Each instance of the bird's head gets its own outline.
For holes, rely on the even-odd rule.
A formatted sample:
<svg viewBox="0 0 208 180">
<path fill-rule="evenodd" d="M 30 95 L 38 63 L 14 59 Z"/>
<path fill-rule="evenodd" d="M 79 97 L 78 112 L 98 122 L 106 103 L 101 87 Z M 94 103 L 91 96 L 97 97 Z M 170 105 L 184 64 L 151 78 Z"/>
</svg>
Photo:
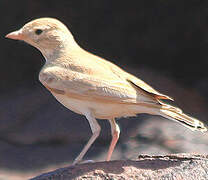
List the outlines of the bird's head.
<svg viewBox="0 0 208 180">
<path fill-rule="evenodd" d="M 52 18 L 40 18 L 29 22 L 26 24 L 20 29 L 16 31 L 10 33 L 5 36 L 8 38 L 18 40 L 22 40 L 31 45 L 39 49 L 46 59 L 51 58 L 49 57 L 54 56 L 54 53 L 59 53 L 67 47 L 69 48 L 72 47 L 76 47 L 76 43 L 71 33 L 63 23 L 56 19 Z"/>
</svg>

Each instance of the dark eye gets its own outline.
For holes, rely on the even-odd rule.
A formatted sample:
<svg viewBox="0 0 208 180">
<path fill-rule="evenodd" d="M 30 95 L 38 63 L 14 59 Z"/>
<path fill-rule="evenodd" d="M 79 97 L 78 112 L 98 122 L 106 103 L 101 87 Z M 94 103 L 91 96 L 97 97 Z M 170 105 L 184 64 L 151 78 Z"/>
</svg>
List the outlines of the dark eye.
<svg viewBox="0 0 208 180">
<path fill-rule="evenodd" d="M 43 31 L 41 29 L 37 29 L 35 32 L 36 35 L 40 35 Z"/>
</svg>

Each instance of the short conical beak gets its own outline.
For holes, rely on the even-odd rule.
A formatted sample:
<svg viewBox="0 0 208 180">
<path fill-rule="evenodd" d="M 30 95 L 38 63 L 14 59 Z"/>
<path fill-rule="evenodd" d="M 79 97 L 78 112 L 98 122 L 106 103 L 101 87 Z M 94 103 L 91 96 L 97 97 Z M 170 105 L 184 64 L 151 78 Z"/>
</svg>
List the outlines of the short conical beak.
<svg viewBox="0 0 208 180">
<path fill-rule="evenodd" d="M 7 38 L 18 40 L 23 40 L 23 38 L 24 38 L 22 33 L 22 29 L 15 31 L 10 33 L 5 36 Z"/>
</svg>

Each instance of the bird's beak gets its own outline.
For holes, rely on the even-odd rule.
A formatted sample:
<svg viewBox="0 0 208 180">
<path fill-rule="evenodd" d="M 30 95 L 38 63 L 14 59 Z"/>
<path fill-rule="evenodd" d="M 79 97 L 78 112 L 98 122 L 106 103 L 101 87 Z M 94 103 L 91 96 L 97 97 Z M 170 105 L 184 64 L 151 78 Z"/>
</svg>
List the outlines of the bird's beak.
<svg viewBox="0 0 208 180">
<path fill-rule="evenodd" d="M 15 31 L 10 33 L 5 36 L 7 38 L 18 40 L 23 40 L 24 38 L 22 31 L 22 29 Z"/>
</svg>

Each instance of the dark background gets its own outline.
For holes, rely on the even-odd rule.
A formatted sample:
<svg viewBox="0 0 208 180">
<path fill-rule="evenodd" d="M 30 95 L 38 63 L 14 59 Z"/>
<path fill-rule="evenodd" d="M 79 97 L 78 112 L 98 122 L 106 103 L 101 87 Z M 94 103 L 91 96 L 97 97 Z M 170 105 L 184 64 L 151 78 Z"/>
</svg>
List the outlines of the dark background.
<svg viewBox="0 0 208 180">
<path fill-rule="evenodd" d="M 101 0 L 78 0 L 60 1 L 24 0 L 18 1 L 0 0 L 0 47 L 1 51 L 0 70 L 0 157 L 0 169 L 15 170 L 23 172 L 27 171 L 40 170 L 49 166 L 57 166 L 63 163 L 70 164 L 76 156 L 90 136 L 89 126 L 85 118 L 69 111 L 59 104 L 38 81 L 38 74 L 41 67 L 44 63 L 44 59 L 38 50 L 24 43 L 3 38 L 6 34 L 20 28 L 29 21 L 41 17 L 56 17 L 67 25 L 77 41 L 84 49 L 110 60 L 130 72 L 144 80 L 161 92 L 170 95 L 176 100 L 176 104 L 186 112 L 208 123 L 208 114 L 207 110 L 208 100 L 208 73 L 207 69 L 208 63 L 208 1 L 192 0 L 155 0 L 123 1 Z M 117 159 L 124 158 L 135 158 L 140 153 L 149 153 L 156 154 L 160 153 L 195 152 L 206 153 L 206 149 L 207 135 L 195 134 L 181 126 L 158 117 L 140 115 L 130 120 L 124 119 L 119 120 L 121 128 L 121 138 L 113 158 Z M 110 132 L 109 125 L 103 121 L 99 121 L 104 130 L 85 158 L 88 159 L 103 160 L 110 141 Z M 202 139 L 202 146 L 197 145 Z M 183 144 L 188 141 L 188 145 Z"/>
</svg>

